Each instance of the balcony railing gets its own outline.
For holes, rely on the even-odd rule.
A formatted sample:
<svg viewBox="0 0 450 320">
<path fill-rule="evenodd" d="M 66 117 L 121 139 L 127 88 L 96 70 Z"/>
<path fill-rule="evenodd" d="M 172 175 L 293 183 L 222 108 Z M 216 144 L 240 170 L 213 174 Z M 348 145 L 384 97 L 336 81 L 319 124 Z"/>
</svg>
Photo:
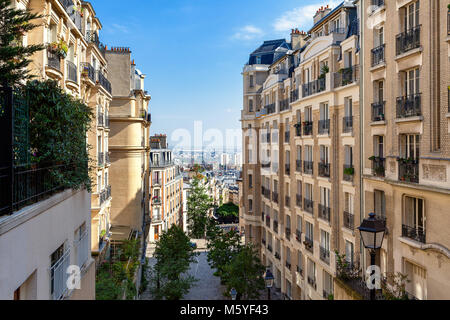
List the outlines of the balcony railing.
<svg viewBox="0 0 450 320">
<path fill-rule="evenodd" d="M 353 165 L 349 165 L 345 164 L 343 167 L 343 177 L 344 181 L 351 182 L 353 182 L 355 170 Z"/>
<path fill-rule="evenodd" d="M 384 6 L 385 0 L 371 0 L 371 5 L 374 6 L 380 7 Z"/>
<path fill-rule="evenodd" d="M 355 82 L 359 80 L 359 65 L 354 65 L 354 66 L 346 68 L 344 68 L 334 74 L 334 88 L 336 88 L 348 85 Z"/>
<path fill-rule="evenodd" d="M 296 90 L 292 90 L 290 96 L 290 102 L 292 103 L 298 100 L 299 98 L 299 89 L 294 89 Z"/>
<path fill-rule="evenodd" d="M 354 230 L 354 215 L 346 211 L 344 211 L 343 216 L 344 223 L 344 227 L 350 230 Z"/>
<path fill-rule="evenodd" d="M 372 164 L 372 173 L 374 176 L 381 177 L 385 177 L 385 166 L 386 160 L 385 158 L 377 157 L 373 157 L 371 158 Z"/>
<path fill-rule="evenodd" d="M 303 170 L 305 174 L 308 174 L 312 175 L 313 173 L 313 162 L 311 161 L 303 161 Z"/>
<path fill-rule="evenodd" d="M 326 90 L 326 78 L 324 77 L 310 82 L 306 84 L 302 85 L 302 97 L 306 97 L 314 94 L 322 92 Z"/>
<path fill-rule="evenodd" d="M 329 134 L 330 130 L 330 119 L 326 119 L 324 120 L 319 120 L 318 125 L 318 133 L 321 135 L 325 134 Z"/>
<path fill-rule="evenodd" d="M 313 214 L 314 210 L 313 212 L 314 205 L 314 201 L 306 198 L 304 200 L 304 209 L 305 211 L 310 213 Z"/>
<path fill-rule="evenodd" d="M 286 239 L 290 240 L 291 236 L 291 229 L 288 227 L 285 228 L 285 233 Z"/>
<path fill-rule="evenodd" d="M 420 116 L 422 115 L 421 106 L 421 95 L 422 94 L 418 93 L 416 94 L 412 94 L 407 96 L 399 97 L 397 99 L 397 118 L 405 118 L 409 117 Z"/>
<path fill-rule="evenodd" d="M 276 109 L 276 104 L 274 103 L 270 104 L 265 106 L 265 110 L 267 110 L 267 114 L 270 114 L 275 113 Z"/>
<path fill-rule="evenodd" d="M 328 163 L 320 162 L 318 167 L 319 169 L 319 175 L 320 177 L 324 177 L 329 178 L 330 176 L 330 164 Z"/>
<path fill-rule="evenodd" d="M 313 243 L 313 239 L 312 239 L 307 236 L 305 236 L 305 240 L 304 243 L 305 247 L 308 251 L 313 252 L 314 247 Z"/>
<path fill-rule="evenodd" d="M 296 206 L 300 208 L 302 208 L 302 196 L 298 194 L 296 194 Z"/>
<path fill-rule="evenodd" d="M 289 99 L 286 99 L 279 101 L 280 112 L 284 111 L 289 109 Z"/>
<path fill-rule="evenodd" d="M 343 133 L 352 133 L 353 131 L 353 116 L 348 116 L 343 118 Z"/>
<path fill-rule="evenodd" d="M 97 74 L 97 79 L 99 83 L 107 92 L 111 94 L 112 93 L 112 89 L 110 81 L 105 77 L 101 71 L 98 71 Z"/>
<path fill-rule="evenodd" d="M 385 62 L 385 44 L 383 44 L 371 50 L 372 58 L 372 67 L 376 66 L 384 62 Z"/>
<path fill-rule="evenodd" d="M 319 204 L 318 207 L 319 212 L 318 214 L 319 218 L 320 218 L 326 221 L 330 222 L 331 220 L 331 209 L 328 207 L 322 204 Z"/>
<path fill-rule="evenodd" d="M 268 163 L 262 163 L 261 167 L 264 169 L 270 168 L 271 166 L 271 162 L 266 162 Z"/>
<path fill-rule="evenodd" d="M 58 261 L 54 263 L 50 269 L 51 283 L 51 294 L 53 300 L 58 300 L 62 299 L 67 291 L 67 281 L 70 275 L 66 272 L 70 265 L 70 250 L 67 250 Z"/>
<path fill-rule="evenodd" d="M 417 226 L 412 226 L 402 225 L 402 237 L 405 237 L 422 243 L 426 243 L 426 233 L 423 227 Z"/>
<path fill-rule="evenodd" d="M 98 49 L 103 56 L 105 56 L 106 51 L 106 47 L 100 42 L 100 39 L 98 34 L 96 31 L 88 30 L 86 32 L 85 38 L 88 43 L 93 43 Z"/>
<path fill-rule="evenodd" d="M 299 174 L 302 170 L 302 161 L 300 160 L 296 160 L 296 172 L 299 172 Z"/>
<path fill-rule="evenodd" d="M 105 114 L 105 122 L 104 127 L 108 129 L 109 127 L 110 129 L 110 121 L 109 116 L 106 116 Z"/>
<path fill-rule="evenodd" d="M 419 163 L 417 160 L 413 160 L 399 159 L 399 180 L 402 181 L 415 183 L 419 183 Z"/>
<path fill-rule="evenodd" d="M 330 250 L 325 248 L 321 246 L 320 247 L 320 259 L 324 262 L 328 264 L 330 263 Z"/>
<path fill-rule="evenodd" d="M 400 55 L 409 51 L 420 47 L 420 43 L 421 43 L 420 39 L 421 31 L 421 25 L 412 28 L 404 32 L 397 35 L 396 38 L 396 55 Z"/>
<path fill-rule="evenodd" d="M 47 49 L 47 66 L 57 70 L 57 71 L 61 71 L 61 58 L 55 53 L 54 53 L 49 49 Z"/>
<path fill-rule="evenodd" d="M 302 232 L 300 230 L 296 230 L 296 240 L 299 242 L 301 242 L 301 238 Z"/>
<path fill-rule="evenodd" d="M 371 108 L 372 106 L 372 120 L 373 122 L 380 121 L 385 121 L 385 101 L 381 102 L 372 103 Z"/>
<path fill-rule="evenodd" d="M 272 201 L 276 203 L 278 203 L 278 193 L 276 192 L 272 192 Z"/>
<path fill-rule="evenodd" d="M 294 124 L 296 135 L 296 137 L 301 137 L 301 123 L 298 123 Z"/>
<path fill-rule="evenodd" d="M 313 122 L 309 121 L 308 122 L 304 122 L 303 125 L 303 135 L 305 136 L 309 136 L 313 134 Z"/>
<path fill-rule="evenodd" d="M 285 173 L 286 175 L 290 175 L 290 164 L 285 164 Z"/>
<path fill-rule="evenodd" d="M 89 63 L 81 63 L 81 74 L 83 77 L 87 77 L 93 82 L 95 82 L 95 70 L 93 66 Z"/>
<path fill-rule="evenodd" d="M 317 286 L 315 277 L 309 276 L 307 278 L 308 284 L 312 286 L 315 289 L 317 289 Z"/>
<path fill-rule="evenodd" d="M 74 63 L 70 61 L 66 61 L 67 67 L 67 79 L 72 81 L 76 83 L 78 82 L 78 74 L 77 67 Z"/>
</svg>

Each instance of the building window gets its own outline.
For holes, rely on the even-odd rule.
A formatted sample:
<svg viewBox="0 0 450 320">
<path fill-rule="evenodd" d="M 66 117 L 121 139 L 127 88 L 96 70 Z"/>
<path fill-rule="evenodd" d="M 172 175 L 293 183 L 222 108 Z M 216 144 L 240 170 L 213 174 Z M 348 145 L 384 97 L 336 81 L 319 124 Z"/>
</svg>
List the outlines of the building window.
<svg viewBox="0 0 450 320">
<path fill-rule="evenodd" d="M 66 272 L 69 266 L 70 262 L 70 251 L 64 242 L 57 250 L 52 253 L 50 259 L 51 265 L 50 272 L 51 280 L 50 287 L 51 295 L 53 300 L 58 300 L 62 299 L 66 291 L 67 287 L 67 280 L 69 275 Z"/>
<path fill-rule="evenodd" d="M 354 266 L 354 245 L 352 242 L 346 241 L 345 242 L 345 259 L 347 263 L 348 263 L 350 267 Z"/>
<path fill-rule="evenodd" d="M 249 99 L 249 112 L 253 112 L 253 99 Z"/>
<path fill-rule="evenodd" d="M 427 294 L 426 290 L 427 286 L 427 273 L 425 269 L 417 265 L 405 260 L 404 263 L 404 272 L 408 277 L 409 282 L 407 282 L 406 287 L 406 291 L 409 297 L 421 300 L 427 300 Z"/>
<path fill-rule="evenodd" d="M 330 274 L 325 271 L 323 273 L 323 298 L 328 300 L 333 293 L 334 293 L 333 286 L 333 278 Z"/>
<path fill-rule="evenodd" d="M 254 87 L 254 77 L 255 76 L 251 75 L 249 77 L 249 87 L 252 88 Z M 257 56 L 257 62 L 258 60 L 259 56 L 258 58 Z"/>
<path fill-rule="evenodd" d="M 376 190 L 374 190 L 374 212 L 378 218 L 385 220 L 386 218 L 386 204 L 385 195 L 384 191 Z"/>
<path fill-rule="evenodd" d="M 252 212 L 253 210 L 253 200 L 251 199 L 249 199 L 249 211 Z"/>
<path fill-rule="evenodd" d="M 404 198 L 404 212 L 403 217 L 402 236 L 424 243 L 426 243 L 424 203 L 423 199 L 406 196 Z"/>
<path fill-rule="evenodd" d="M 250 174 L 248 175 L 249 179 L 249 187 L 250 189 L 253 188 L 253 178 L 252 174 Z"/>
</svg>

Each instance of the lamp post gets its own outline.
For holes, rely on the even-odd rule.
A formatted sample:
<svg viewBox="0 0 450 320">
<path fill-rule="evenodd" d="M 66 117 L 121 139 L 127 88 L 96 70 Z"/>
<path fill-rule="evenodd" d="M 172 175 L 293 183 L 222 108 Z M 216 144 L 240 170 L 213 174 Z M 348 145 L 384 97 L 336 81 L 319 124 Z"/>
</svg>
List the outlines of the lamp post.
<svg viewBox="0 0 450 320">
<path fill-rule="evenodd" d="M 382 245 L 386 229 L 384 222 L 377 219 L 375 213 L 370 213 L 369 218 L 364 220 L 359 228 L 362 240 L 365 248 L 369 250 L 371 258 L 371 266 L 374 266 L 376 263 L 376 251 L 380 249 Z M 376 290 L 374 286 L 370 292 L 370 300 L 375 300 L 375 296 Z"/>
<path fill-rule="evenodd" d="M 237 292 L 235 288 L 232 288 L 230 292 L 230 294 L 232 298 L 232 300 L 236 300 L 237 296 Z"/>
<path fill-rule="evenodd" d="M 271 300 L 270 292 L 273 285 L 274 279 L 274 277 L 270 270 L 271 269 L 267 269 L 265 276 L 265 279 L 266 287 L 268 290 L 268 300 Z"/>
</svg>

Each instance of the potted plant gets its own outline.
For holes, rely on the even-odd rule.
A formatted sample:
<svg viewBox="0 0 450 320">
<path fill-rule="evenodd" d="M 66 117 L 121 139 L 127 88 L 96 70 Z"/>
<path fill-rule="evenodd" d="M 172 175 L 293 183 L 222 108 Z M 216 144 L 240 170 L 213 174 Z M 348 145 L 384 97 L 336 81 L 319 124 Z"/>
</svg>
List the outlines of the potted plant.
<svg viewBox="0 0 450 320">
<path fill-rule="evenodd" d="M 87 77 L 89 74 L 89 68 L 88 66 L 84 66 L 82 71 L 81 74 L 83 76 Z"/>
<path fill-rule="evenodd" d="M 354 175 L 354 168 L 352 167 L 348 168 L 345 168 L 344 170 L 344 174 L 347 175 Z"/>
<path fill-rule="evenodd" d="M 67 43 L 63 40 L 60 40 L 59 44 L 58 45 L 58 53 L 63 59 L 66 58 L 68 51 L 68 47 Z"/>
<path fill-rule="evenodd" d="M 376 159 L 376 157 L 374 156 L 372 156 L 370 157 L 369 158 L 370 161 L 375 161 Z"/>
</svg>

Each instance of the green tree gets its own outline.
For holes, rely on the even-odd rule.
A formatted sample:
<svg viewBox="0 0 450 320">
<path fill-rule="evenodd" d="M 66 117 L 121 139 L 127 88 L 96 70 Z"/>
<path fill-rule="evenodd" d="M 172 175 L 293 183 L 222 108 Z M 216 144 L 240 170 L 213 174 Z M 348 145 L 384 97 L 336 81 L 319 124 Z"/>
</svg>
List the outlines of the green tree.
<svg viewBox="0 0 450 320">
<path fill-rule="evenodd" d="M 21 81 L 27 80 L 31 78 L 27 68 L 31 62 L 30 57 L 36 52 L 44 49 L 44 45 L 30 45 L 24 46 L 22 39 L 25 34 L 38 26 L 38 25 L 31 22 L 43 17 L 40 15 L 32 13 L 28 10 L 19 9 L 13 8 L 11 0 L 0 0 L 0 84 L 6 86 L 17 87 L 21 85 Z"/>
<path fill-rule="evenodd" d="M 191 246 L 189 237 L 184 233 L 182 229 L 175 225 L 162 235 L 156 245 L 154 256 L 157 261 L 152 271 L 152 277 L 151 281 L 153 285 L 151 291 L 156 299 L 160 300 L 164 299 L 169 300 L 179 300 L 188 292 L 192 285 L 196 281 L 193 276 L 184 275 L 189 269 L 190 263 L 194 262 L 195 255 L 194 250 Z"/>
<path fill-rule="evenodd" d="M 241 246 L 239 233 L 233 230 L 229 232 L 225 232 L 220 229 L 217 225 L 212 225 L 215 224 L 211 221 L 207 233 L 209 237 L 207 245 L 208 251 L 208 262 L 212 268 L 217 270 L 215 274 L 220 277 L 224 280 L 222 277 L 224 273 L 224 268 L 233 258 L 239 251 Z"/>
<path fill-rule="evenodd" d="M 208 220 L 208 211 L 213 207 L 213 203 L 211 198 L 207 195 L 204 187 L 202 183 L 202 179 L 196 176 L 192 179 L 191 186 L 191 190 L 187 201 L 188 211 L 188 226 L 189 234 L 191 238 L 200 239 L 204 238 L 207 224 Z"/>
<path fill-rule="evenodd" d="M 230 202 L 230 203 L 225 204 L 220 207 L 217 209 L 217 213 L 219 216 L 226 217 L 232 216 L 237 217 L 239 216 L 239 207 L 234 204 L 235 203 Z"/>
<path fill-rule="evenodd" d="M 224 272 L 223 277 L 227 288 L 225 294 L 228 294 L 232 288 L 235 288 L 238 294 L 238 298 L 245 300 L 255 300 L 259 298 L 261 290 L 264 290 L 265 286 L 264 276 L 265 268 L 261 263 L 257 252 L 252 244 L 248 244 L 241 247 L 231 261 L 224 266 Z"/>
</svg>

